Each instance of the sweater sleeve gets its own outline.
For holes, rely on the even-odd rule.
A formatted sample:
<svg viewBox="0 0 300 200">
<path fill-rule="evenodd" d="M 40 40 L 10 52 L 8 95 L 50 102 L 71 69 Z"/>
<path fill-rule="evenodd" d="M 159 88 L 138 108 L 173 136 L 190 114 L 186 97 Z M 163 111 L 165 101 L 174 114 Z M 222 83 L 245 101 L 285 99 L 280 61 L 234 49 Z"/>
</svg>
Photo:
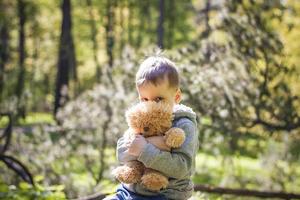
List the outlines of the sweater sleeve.
<svg viewBox="0 0 300 200">
<path fill-rule="evenodd" d="M 120 164 L 124 164 L 126 162 L 134 160 L 137 160 L 137 157 L 133 156 L 128 153 L 128 148 L 126 144 L 126 137 L 124 136 L 120 138 L 117 143 L 117 153 L 116 151 L 117 156 L 117 160 L 118 160 Z"/>
<path fill-rule="evenodd" d="M 190 120 L 186 118 L 182 118 L 178 123 L 177 127 L 183 129 L 185 133 L 186 138 L 183 144 L 180 148 L 172 149 L 171 152 L 163 151 L 160 150 L 153 145 L 149 143 L 147 144 L 137 159 L 140 161 L 147 167 L 157 170 L 165 174 L 166 176 L 178 179 L 182 179 L 190 176 L 192 172 L 192 168 L 193 162 L 195 158 L 195 153 L 198 147 L 198 138 L 196 130 L 196 125 Z"/>
</svg>

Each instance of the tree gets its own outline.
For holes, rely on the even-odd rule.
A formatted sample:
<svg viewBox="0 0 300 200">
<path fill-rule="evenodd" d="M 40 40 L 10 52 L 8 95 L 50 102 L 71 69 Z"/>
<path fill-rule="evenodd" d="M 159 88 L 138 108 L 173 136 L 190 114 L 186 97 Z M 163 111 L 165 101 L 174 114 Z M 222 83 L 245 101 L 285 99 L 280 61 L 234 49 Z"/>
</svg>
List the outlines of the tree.
<svg viewBox="0 0 300 200">
<path fill-rule="evenodd" d="M 251 0 L 247 6 L 247 3 L 238 4 L 233 1 L 228 1 L 228 12 L 233 15 L 224 19 L 224 27 L 227 32 L 231 34 L 231 41 L 235 48 L 240 51 L 235 54 L 244 62 L 253 78 L 259 90 L 256 99 L 249 95 L 254 111 L 253 115 L 248 120 L 247 127 L 261 126 L 272 133 L 276 131 L 291 131 L 300 127 L 299 103 L 299 96 L 291 91 L 292 86 L 285 78 L 295 71 L 295 68 L 287 66 L 283 61 L 284 56 L 283 51 L 284 46 L 271 24 L 271 22 L 282 17 L 282 14 L 285 9 L 284 5 L 279 1 L 265 2 L 258 3 Z M 234 16 L 238 9 L 242 10 L 245 14 L 245 19 L 244 23 Z M 274 15 L 275 9 L 282 11 Z"/>
<path fill-rule="evenodd" d="M 56 82 L 55 99 L 54 106 L 54 114 L 56 114 L 58 110 L 68 99 L 68 93 L 69 75 L 73 70 L 73 76 L 76 80 L 77 75 L 76 74 L 76 59 L 75 55 L 73 39 L 71 31 L 72 31 L 71 9 L 71 5 L 70 0 L 63 0 L 62 7 L 61 6 L 63 18 L 62 19 L 61 33 L 60 40 L 59 53 L 57 73 Z"/>
<path fill-rule="evenodd" d="M 96 65 L 96 79 L 98 83 L 100 82 L 102 74 L 99 61 L 98 58 L 98 50 L 97 33 L 97 29 L 94 17 L 93 8 L 93 6 L 91 0 L 87 0 L 87 4 L 89 8 L 90 23 L 91 31 L 91 39 L 93 43 L 93 55 L 94 61 Z"/>
<path fill-rule="evenodd" d="M 18 48 L 19 56 L 19 63 L 18 61 L 19 69 L 16 90 L 16 95 L 18 99 L 17 108 L 17 113 L 20 117 L 20 114 L 24 119 L 25 115 L 25 107 L 22 102 L 21 97 L 24 89 L 25 81 L 24 83 L 25 77 L 25 62 L 24 64 L 26 54 L 25 49 L 25 31 L 26 15 L 25 11 L 26 7 L 26 3 L 22 0 L 18 0 L 17 3 L 19 22 L 19 50 Z"/>
<path fill-rule="evenodd" d="M 150 6 L 149 1 L 141 1 L 139 5 L 139 13 L 140 17 L 138 31 L 136 42 L 136 47 L 139 48 L 141 46 L 142 40 L 145 36 L 146 35 L 146 31 L 145 28 L 147 24 L 146 21 L 149 22 L 149 20 L 147 20 L 150 16 L 149 8 Z M 147 25 L 150 26 L 150 24 Z"/>
<path fill-rule="evenodd" d="M 288 80 L 295 71 L 295 67 L 287 66 L 283 61 L 283 45 L 271 24 L 276 20 L 280 19 L 285 8 L 281 1 L 226 1 L 224 5 L 215 5 L 213 1 L 207 1 L 203 10 L 205 24 L 199 39 L 180 51 L 181 56 L 179 62 L 186 59 L 188 68 L 184 68 L 183 82 L 186 88 L 193 88 L 184 90 L 184 93 L 188 94 L 188 100 L 202 116 L 206 116 L 209 120 L 200 126 L 201 132 L 206 132 L 201 136 L 219 134 L 228 139 L 230 150 L 236 150 L 238 138 L 243 136 L 258 137 L 267 132 L 270 136 L 275 133 L 290 133 L 300 128 L 299 101 L 299 95 L 291 90 L 292 86 Z M 210 24 L 208 17 L 220 16 L 218 23 Z M 208 15 L 208 10 L 218 12 L 214 15 Z"/>
<path fill-rule="evenodd" d="M 4 1 L 1 1 L 0 4 L 0 48 L 0 101 L 1 103 L 3 93 L 4 85 L 4 79 L 5 67 L 8 61 L 9 57 L 9 41 L 10 37 L 9 32 L 9 23 L 7 19 L 7 13 L 5 12 L 7 9 L 8 4 Z"/>
<path fill-rule="evenodd" d="M 177 12 L 176 11 L 177 8 L 174 1 L 173 0 L 169 0 L 165 3 L 167 3 L 167 20 L 168 18 L 167 22 L 166 37 L 166 44 L 165 46 L 170 49 L 172 47 L 173 43 L 174 35 L 175 21 Z"/>
<path fill-rule="evenodd" d="M 113 64 L 114 57 L 113 53 L 115 40 L 114 37 L 114 24 L 115 20 L 114 9 L 116 3 L 115 0 L 107 0 L 106 15 L 107 20 L 105 25 L 106 35 L 106 50 L 108 58 L 108 63 L 110 68 L 112 68 Z"/>
<path fill-rule="evenodd" d="M 164 38 L 164 15 L 165 5 L 165 1 L 163 0 L 159 0 L 159 16 L 157 30 L 157 45 L 161 48 L 163 49 L 164 47 L 164 42 L 163 44 Z"/>
</svg>

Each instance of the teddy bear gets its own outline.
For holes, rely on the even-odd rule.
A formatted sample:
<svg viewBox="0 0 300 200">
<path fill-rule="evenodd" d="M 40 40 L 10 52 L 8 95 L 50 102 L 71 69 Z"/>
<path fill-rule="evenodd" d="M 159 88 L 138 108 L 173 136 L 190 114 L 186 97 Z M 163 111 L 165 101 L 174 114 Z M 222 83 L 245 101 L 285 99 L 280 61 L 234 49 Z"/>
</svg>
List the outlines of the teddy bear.
<svg viewBox="0 0 300 200">
<path fill-rule="evenodd" d="M 183 143 L 185 139 L 185 134 L 183 130 L 175 127 L 171 128 L 172 124 L 173 115 L 172 111 L 172 107 L 165 103 L 159 102 L 148 101 L 146 102 L 141 102 L 133 106 L 126 111 L 125 116 L 129 127 L 124 134 L 125 141 L 129 142 L 133 140 L 136 134 L 142 134 L 147 140 L 147 137 L 156 136 L 164 136 L 165 142 L 168 147 L 173 148 L 179 148 Z M 168 183 L 168 178 L 160 172 L 156 170 L 145 167 L 142 162 L 135 160 L 134 161 L 126 162 L 124 165 L 120 166 L 113 170 L 113 174 L 120 182 L 129 184 L 136 183 L 140 183 L 146 188 L 151 191 L 159 191 L 159 190 L 167 187 Z"/>
</svg>

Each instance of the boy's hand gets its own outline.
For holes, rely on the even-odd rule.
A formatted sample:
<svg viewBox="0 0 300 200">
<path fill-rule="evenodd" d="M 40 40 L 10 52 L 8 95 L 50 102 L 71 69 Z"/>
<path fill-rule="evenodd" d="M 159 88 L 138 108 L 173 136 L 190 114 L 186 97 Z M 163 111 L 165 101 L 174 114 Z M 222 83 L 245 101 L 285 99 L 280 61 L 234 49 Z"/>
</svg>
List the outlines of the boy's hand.
<svg viewBox="0 0 300 200">
<path fill-rule="evenodd" d="M 139 156 L 143 149 L 146 145 L 147 143 L 146 139 L 142 136 L 140 135 L 136 135 L 134 139 L 129 146 L 128 151 L 129 154 L 133 156 Z"/>
<path fill-rule="evenodd" d="M 147 141 L 155 146 L 159 149 L 163 151 L 169 151 L 172 149 L 166 145 L 164 136 L 154 136 L 146 138 Z"/>
</svg>

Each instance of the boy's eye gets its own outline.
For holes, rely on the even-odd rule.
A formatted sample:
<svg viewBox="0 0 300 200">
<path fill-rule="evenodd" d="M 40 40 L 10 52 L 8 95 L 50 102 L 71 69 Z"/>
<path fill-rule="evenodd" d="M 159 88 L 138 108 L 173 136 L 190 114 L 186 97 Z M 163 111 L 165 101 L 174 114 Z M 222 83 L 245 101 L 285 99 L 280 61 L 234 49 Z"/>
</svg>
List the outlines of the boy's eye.
<svg viewBox="0 0 300 200">
<path fill-rule="evenodd" d="M 147 100 L 149 99 L 145 98 L 140 99 L 144 102 L 145 101 L 149 101 Z"/>
<path fill-rule="evenodd" d="M 156 102 L 159 102 L 163 100 L 163 98 L 162 97 L 158 97 L 157 98 L 156 97 L 154 101 Z"/>
</svg>

